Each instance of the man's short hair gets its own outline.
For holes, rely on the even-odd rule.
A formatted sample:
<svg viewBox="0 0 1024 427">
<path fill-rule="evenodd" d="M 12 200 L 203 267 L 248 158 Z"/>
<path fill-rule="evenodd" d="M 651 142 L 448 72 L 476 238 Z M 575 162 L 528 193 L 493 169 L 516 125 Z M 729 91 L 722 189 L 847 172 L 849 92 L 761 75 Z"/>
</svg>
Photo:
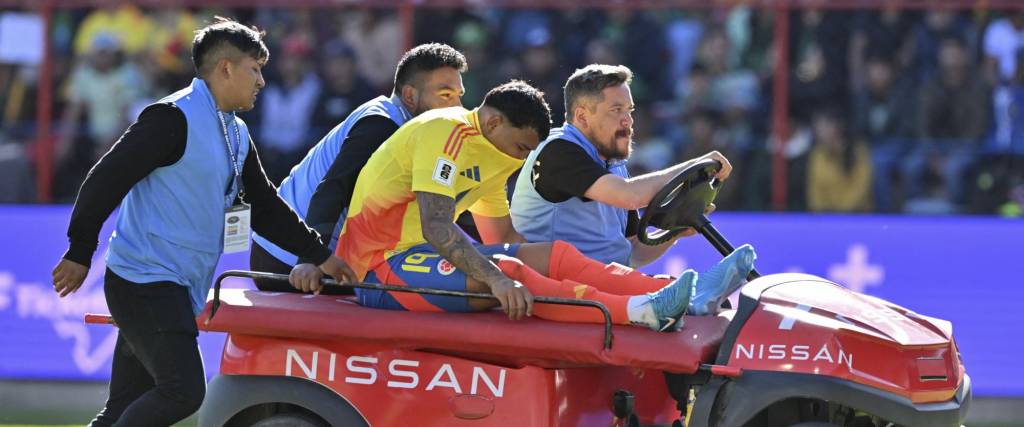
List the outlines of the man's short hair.
<svg viewBox="0 0 1024 427">
<path fill-rule="evenodd" d="M 515 128 L 521 128 L 528 127 L 534 129 L 542 141 L 548 137 L 551 126 L 551 116 L 550 109 L 543 96 L 542 92 L 522 80 L 513 80 L 490 90 L 484 97 L 483 105 L 494 108 L 501 112 Z"/>
<path fill-rule="evenodd" d="M 571 123 L 573 112 L 579 105 L 587 100 L 593 100 L 597 103 L 603 101 L 603 95 L 602 91 L 606 88 L 630 83 L 633 75 L 627 66 L 617 65 L 591 64 L 574 72 L 569 78 L 564 88 L 564 95 L 566 122 Z"/>
<path fill-rule="evenodd" d="M 202 76 L 207 74 L 218 61 L 232 54 L 231 48 L 249 56 L 258 61 L 263 62 L 269 59 L 269 51 L 263 41 L 265 32 L 254 27 L 247 27 L 232 19 L 216 16 L 210 24 L 196 31 L 193 41 L 192 57 L 194 66 L 198 75 Z"/>
<path fill-rule="evenodd" d="M 406 85 L 413 84 L 420 73 L 433 71 L 442 68 L 450 67 L 464 73 L 468 68 L 466 58 L 461 52 L 446 44 L 438 43 L 430 43 L 416 46 L 405 53 L 399 61 L 396 70 L 394 85 L 396 91 Z"/>
</svg>

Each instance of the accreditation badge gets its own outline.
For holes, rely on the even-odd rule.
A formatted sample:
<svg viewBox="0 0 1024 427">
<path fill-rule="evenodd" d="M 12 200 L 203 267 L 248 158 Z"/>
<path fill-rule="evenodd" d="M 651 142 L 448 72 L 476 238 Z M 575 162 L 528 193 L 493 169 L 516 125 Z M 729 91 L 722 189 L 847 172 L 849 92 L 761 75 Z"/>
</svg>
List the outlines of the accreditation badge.
<svg viewBox="0 0 1024 427">
<path fill-rule="evenodd" d="M 224 246 L 223 253 L 232 253 L 243 252 L 249 250 L 250 242 L 251 207 L 246 204 L 235 204 L 226 210 L 224 221 Z"/>
</svg>

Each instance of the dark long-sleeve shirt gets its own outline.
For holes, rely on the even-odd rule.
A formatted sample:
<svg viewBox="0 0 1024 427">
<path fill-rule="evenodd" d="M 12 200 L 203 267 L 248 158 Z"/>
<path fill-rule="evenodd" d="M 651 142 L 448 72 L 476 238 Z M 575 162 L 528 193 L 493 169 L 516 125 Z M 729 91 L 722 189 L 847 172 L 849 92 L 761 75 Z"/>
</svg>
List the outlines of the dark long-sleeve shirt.
<svg viewBox="0 0 1024 427">
<path fill-rule="evenodd" d="M 349 205 L 359 173 L 377 148 L 398 129 L 398 125 L 389 118 L 377 115 L 371 115 L 358 120 L 346 136 L 341 148 L 334 161 L 312 196 L 307 210 L 306 221 L 323 236 L 331 236 L 341 214 Z"/>
<path fill-rule="evenodd" d="M 120 203 L 134 185 L 158 168 L 173 165 L 184 156 L 187 138 L 187 123 L 184 113 L 172 104 L 155 104 L 146 108 L 112 148 L 90 171 L 80 190 L 68 227 L 69 247 L 63 258 L 88 266 L 97 247 L 98 237 L 103 222 Z M 306 226 L 279 196 L 264 172 L 253 143 L 250 138 L 250 150 L 241 171 L 245 194 L 244 200 L 252 205 L 252 226 L 255 231 L 281 247 L 318 264 L 330 257 L 330 251 L 320 243 L 318 234 Z"/>
<path fill-rule="evenodd" d="M 305 220 L 311 226 L 322 236 L 331 236 L 344 210 L 349 206 L 359 174 L 374 152 L 399 129 L 398 125 L 388 117 L 377 115 L 370 115 L 360 119 L 352 126 L 331 166 L 315 190 L 310 200 Z M 459 218 L 459 225 L 471 236 L 479 241 L 479 234 L 476 230 L 471 218 L 467 213 Z M 299 263 L 309 261 L 299 256 Z"/>
</svg>

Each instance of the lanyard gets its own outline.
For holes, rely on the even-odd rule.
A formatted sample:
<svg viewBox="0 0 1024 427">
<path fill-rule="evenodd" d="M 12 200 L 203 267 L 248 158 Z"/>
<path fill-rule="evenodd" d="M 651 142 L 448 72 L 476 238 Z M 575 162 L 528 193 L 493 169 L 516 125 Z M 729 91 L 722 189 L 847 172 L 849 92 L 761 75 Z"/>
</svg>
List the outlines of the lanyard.
<svg viewBox="0 0 1024 427">
<path fill-rule="evenodd" d="M 244 190 L 241 178 L 241 172 L 238 163 L 236 153 L 232 147 L 227 128 L 228 127 L 221 112 L 216 111 L 221 124 L 224 139 L 226 143 L 230 161 L 233 168 L 234 176 L 234 185 L 239 191 L 239 197 L 244 197 Z M 240 132 L 236 122 L 234 131 L 238 144 L 238 150 L 241 151 L 241 142 Z M 230 185 L 225 195 L 230 197 L 231 189 Z M 231 200 L 226 201 L 226 206 L 231 204 Z"/>
</svg>

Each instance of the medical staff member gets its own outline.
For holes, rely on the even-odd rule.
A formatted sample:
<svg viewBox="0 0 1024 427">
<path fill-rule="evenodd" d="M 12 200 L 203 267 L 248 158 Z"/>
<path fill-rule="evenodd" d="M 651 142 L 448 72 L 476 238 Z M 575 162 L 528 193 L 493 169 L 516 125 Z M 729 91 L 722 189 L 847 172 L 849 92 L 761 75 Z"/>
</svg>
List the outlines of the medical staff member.
<svg viewBox="0 0 1024 427">
<path fill-rule="evenodd" d="M 733 169 L 728 160 L 717 151 L 664 169 L 635 177 L 629 177 L 625 164 L 632 151 L 633 102 L 629 86 L 633 74 L 626 66 L 593 64 L 577 70 L 569 77 L 564 87 L 566 123 L 557 129 L 528 156 L 517 179 L 511 203 L 511 216 L 515 229 L 530 242 L 566 241 L 588 256 L 602 262 L 621 264 L 623 268 L 643 266 L 658 258 L 674 244 L 675 240 L 656 246 L 643 245 L 637 239 L 638 209 L 646 206 L 657 192 L 682 170 L 699 160 L 714 159 L 723 165 L 716 178 L 724 181 Z M 756 256 L 750 246 L 744 245 L 714 268 L 702 274 L 690 313 L 701 315 L 711 314 L 724 298 L 740 287 Z M 695 234 L 692 228 L 679 236 Z"/>
<path fill-rule="evenodd" d="M 381 96 L 360 106 L 318 142 L 282 182 L 278 194 L 309 224 L 323 236 L 335 240 L 341 229 L 339 225 L 348 207 L 360 171 L 378 147 L 409 119 L 429 110 L 461 105 L 461 97 L 465 91 L 460 74 L 467 70 L 466 59 L 459 51 L 445 44 L 431 43 L 417 46 L 405 53 L 399 61 L 395 72 L 393 93 L 389 96 Z M 253 270 L 280 273 L 287 273 L 300 260 L 297 255 L 276 245 L 257 232 L 250 256 L 250 266 Z M 256 280 L 258 289 L 272 291 L 291 291 L 296 290 L 287 284 L 272 280 Z M 333 240 L 328 247 L 336 246 Z"/>
<path fill-rule="evenodd" d="M 171 425 L 197 411 L 205 395 L 205 378 L 197 340 L 196 316 L 203 308 L 221 253 L 248 250 L 250 225 L 269 239 L 317 264 L 302 264 L 290 272 L 295 285 L 312 289 L 324 272 L 344 282 L 354 279 L 353 271 L 319 242 L 319 236 L 302 222 L 275 193 L 262 168 L 246 125 L 235 113 L 252 109 L 257 95 L 265 83 L 260 72 L 270 56 L 259 31 L 221 17 L 212 23 L 196 32 L 192 55 L 197 75 L 187 87 L 147 107 L 90 172 L 80 190 L 68 227 L 69 248 L 53 271 L 54 288 L 62 298 L 77 290 L 85 279 L 104 219 L 120 204 L 115 231 L 110 240 L 104 284 L 107 305 L 118 328 L 108 400 L 90 426 Z"/>
</svg>

